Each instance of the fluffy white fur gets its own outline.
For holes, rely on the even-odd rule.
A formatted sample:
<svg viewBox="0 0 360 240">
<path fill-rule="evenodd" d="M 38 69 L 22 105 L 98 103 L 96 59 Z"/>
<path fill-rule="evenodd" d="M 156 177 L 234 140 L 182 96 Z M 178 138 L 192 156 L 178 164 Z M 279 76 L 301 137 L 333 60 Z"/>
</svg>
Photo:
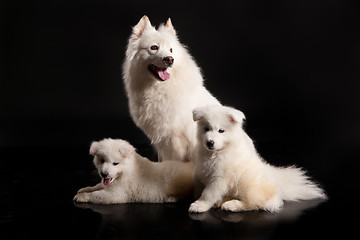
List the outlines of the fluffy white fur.
<svg viewBox="0 0 360 240">
<path fill-rule="evenodd" d="M 326 197 L 322 189 L 320 188 L 306 176 L 304 171 L 295 167 L 274 167 L 265 162 L 258 154 L 254 146 L 252 141 L 245 132 L 242 127 L 244 115 L 241 111 L 229 107 L 221 106 L 205 106 L 207 107 L 198 108 L 193 111 L 193 117 L 198 125 L 198 140 L 196 164 L 194 176 L 196 180 L 201 182 L 204 188 L 199 199 L 190 205 L 189 212 L 203 212 L 208 210 L 213 206 L 230 211 L 244 211 L 261 209 L 272 212 L 278 211 L 282 208 L 284 201 L 292 201 Z"/>
<path fill-rule="evenodd" d="M 149 203 L 170 202 L 181 200 L 192 195 L 193 184 L 192 181 L 193 163 L 189 162 L 187 163 L 176 161 L 152 162 L 136 153 L 135 148 L 126 141 L 122 140 L 106 139 L 98 142 L 93 142 L 90 148 L 90 154 L 94 156 L 94 163 L 102 180 L 97 186 L 81 188 L 73 200 L 77 202 L 89 202 L 103 204 L 111 204 L 133 202 L 145 202 Z"/>
<path fill-rule="evenodd" d="M 192 160 L 192 155 L 196 140 L 196 125 L 192 120 L 192 110 L 197 107 L 220 103 L 203 87 L 203 80 L 200 70 L 186 48 L 179 42 L 170 19 L 156 30 L 151 24 L 147 16 L 143 16 L 133 29 L 128 44 L 123 69 L 123 76 L 129 104 L 130 114 L 137 126 L 143 130 L 157 150 L 159 161 L 168 160 L 174 160 L 187 161 Z M 155 68 L 158 72 L 150 71 Z"/>
</svg>

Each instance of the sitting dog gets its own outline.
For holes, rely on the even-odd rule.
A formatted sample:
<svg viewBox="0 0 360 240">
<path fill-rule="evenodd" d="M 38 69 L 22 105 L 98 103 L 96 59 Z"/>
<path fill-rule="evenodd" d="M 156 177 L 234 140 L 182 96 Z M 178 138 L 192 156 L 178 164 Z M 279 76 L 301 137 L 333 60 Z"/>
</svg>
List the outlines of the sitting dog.
<svg viewBox="0 0 360 240">
<path fill-rule="evenodd" d="M 196 181 L 200 181 L 204 186 L 201 196 L 198 200 L 191 204 L 189 212 L 204 212 L 215 206 L 225 210 L 236 212 L 262 209 L 271 212 L 277 212 L 282 208 L 284 201 L 290 201 L 303 200 L 317 198 L 326 198 L 324 191 L 320 188 L 306 176 L 304 171 L 293 166 L 289 167 L 274 167 L 265 162 L 258 154 L 252 141 L 242 128 L 242 124 L 245 117 L 241 111 L 229 107 L 221 106 L 205 106 L 207 107 L 196 108 L 193 112 L 193 120 L 197 122 L 198 126 L 197 138 L 198 139 L 196 165 L 194 174 Z"/>
<path fill-rule="evenodd" d="M 161 202 L 175 202 L 186 198 L 192 195 L 193 184 L 192 183 L 193 163 L 187 163 L 176 161 L 152 162 L 136 153 L 136 149 L 126 141 L 114 139 L 104 139 L 104 140 L 92 143 L 90 149 L 90 154 L 94 156 L 93 162 L 97 169 L 102 181 L 95 186 L 80 189 L 74 199 L 77 202 L 89 202 L 103 204 L 111 204 L 133 202 L 160 203 Z"/>
<path fill-rule="evenodd" d="M 134 26 L 128 42 L 123 68 L 123 77 L 129 105 L 130 114 L 136 125 L 146 134 L 157 151 L 159 161 L 171 160 L 188 161 L 193 161 L 193 151 L 196 141 L 196 132 L 195 125 L 190 114 L 194 108 L 211 104 L 220 104 L 216 98 L 204 87 L 203 80 L 199 67 L 186 48 L 180 43 L 170 18 L 157 29 L 153 27 L 148 17 L 144 15 L 138 23 Z"/>
</svg>

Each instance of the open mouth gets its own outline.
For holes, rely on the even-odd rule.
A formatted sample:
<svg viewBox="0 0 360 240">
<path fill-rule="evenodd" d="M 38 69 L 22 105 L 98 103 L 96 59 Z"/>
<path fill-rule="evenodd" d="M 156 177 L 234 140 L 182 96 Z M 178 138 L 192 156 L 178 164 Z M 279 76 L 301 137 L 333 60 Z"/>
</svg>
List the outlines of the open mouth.
<svg viewBox="0 0 360 240">
<path fill-rule="evenodd" d="M 169 79 L 170 77 L 170 73 L 166 72 L 167 68 L 161 67 L 156 66 L 152 64 L 151 63 L 148 67 L 149 71 L 158 79 L 162 81 L 165 81 Z"/>
<path fill-rule="evenodd" d="M 103 178 L 103 183 L 106 187 L 107 186 L 115 179 L 108 177 L 107 178 Z"/>
</svg>

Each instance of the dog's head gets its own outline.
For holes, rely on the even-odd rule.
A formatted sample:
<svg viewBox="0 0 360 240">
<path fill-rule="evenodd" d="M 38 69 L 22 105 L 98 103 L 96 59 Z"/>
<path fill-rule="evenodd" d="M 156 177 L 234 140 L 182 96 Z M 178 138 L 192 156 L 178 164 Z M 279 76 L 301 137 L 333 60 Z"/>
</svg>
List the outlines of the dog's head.
<svg viewBox="0 0 360 240">
<path fill-rule="evenodd" d="M 213 106 L 208 106 L 197 108 L 193 110 L 193 119 L 198 125 L 198 132 L 197 136 L 199 142 L 202 142 L 203 146 L 207 149 L 211 151 L 218 151 L 223 149 L 228 143 L 232 141 L 233 135 L 239 133 L 234 129 L 238 128 L 242 128 L 242 125 L 245 118 L 244 114 L 240 111 L 230 107 L 221 106 L 215 105 L 211 105 Z"/>
<path fill-rule="evenodd" d="M 96 167 L 104 185 L 107 186 L 111 183 L 117 178 L 118 178 L 123 174 L 126 169 L 127 165 L 131 164 L 132 158 L 134 156 L 135 148 L 126 141 L 118 139 L 105 139 L 98 142 L 92 142 L 90 149 L 90 154 L 94 157 L 93 162 Z"/>
<path fill-rule="evenodd" d="M 172 69 L 177 63 L 179 54 L 178 53 L 181 46 L 177 38 L 175 30 L 169 17 L 165 25 L 162 25 L 157 29 L 151 25 L 149 18 L 147 16 L 143 16 L 138 23 L 133 28 L 127 51 L 127 57 L 135 61 L 137 66 L 141 68 L 157 80 L 164 81 L 169 80 L 172 74 Z"/>
</svg>

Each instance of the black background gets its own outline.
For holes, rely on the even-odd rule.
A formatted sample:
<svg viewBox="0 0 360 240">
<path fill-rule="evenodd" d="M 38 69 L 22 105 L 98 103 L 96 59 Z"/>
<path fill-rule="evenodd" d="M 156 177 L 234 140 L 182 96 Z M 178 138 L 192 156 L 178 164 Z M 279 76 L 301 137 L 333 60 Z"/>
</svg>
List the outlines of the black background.
<svg viewBox="0 0 360 240">
<path fill-rule="evenodd" d="M 0 145 L 87 144 L 92 140 L 108 136 L 128 139 L 133 142 L 144 141 L 129 117 L 121 74 L 125 48 L 131 29 L 145 13 L 156 26 L 171 17 L 181 42 L 187 46 L 203 71 L 206 86 L 223 104 L 233 106 L 244 111 L 248 119 L 248 130 L 255 140 L 280 138 L 300 139 L 304 141 L 315 141 L 321 145 L 323 141 L 335 140 L 345 144 L 358 143 L 360 98 L 359 65 L 360 54 L 359 5 L 356 1 L 239 1 L 236 5 L 233 1 L 209 2 L 184 1 L 175 3 L 168 1 L 7 1 L 1 3 L 1 138 Z"/>
<path fill-rule="evenodd" d="M 296 164 L 307 169 L 337 201 L 325 209 L 331 211 L 333 204 L 344 209 L 355 204 L 354 195 L 360 188 L 355 184 L 360 157 L 360 40 L 360 5 L 358 1 L 329 0 L 257 1 L 252 0 L 244 1 L 113 1 L 0 1 L 0 145 L 6 154 L 1 158 L 10 165 L 3 165 L 3 171 L 10 175 L 23 172 L 11 168 L 15 163 L 21 166 L 32 157 L 41 155 L 41 151 L 60 152 L 55 159 L 62 161 L 62 148 L 67 149 L 78 146 L 81 150 L 75 154 L 79 162 L 87 162 L 91 166 L 87 150 L 91 141 L 109 137 L 126 139 L 137 146 L 148 146 L 148 140 L 133 123 L 129 115 L 122 79 L 122 65 L 126 44 L 132 28 L 144 14 L 148 15 L 153 25 L 157 26 L 170 17 L 182 43 L 187 46 L 203 71 L 206 86 L 223 104 L 235 107 L 243 111 L 247 117 L 246 130 L 253 139 L 261 155 L 271 163 Z M 79 183 L 66 191 L 70 200 L 75 188 L 82 187 Z M 344 212 L 335 209 L 335 215 L 345 217 Z M 26 165 L 32 171 L 40 166 Z M 66 150 L 67 155 L 75 155 L 71 150 Z M 14 157 L 14 148 L 19 154 Z M 2 220 L 7 224 L 13 220 Z M 44 161 L 47 157 L 39 157 Z"/>
</svg>

